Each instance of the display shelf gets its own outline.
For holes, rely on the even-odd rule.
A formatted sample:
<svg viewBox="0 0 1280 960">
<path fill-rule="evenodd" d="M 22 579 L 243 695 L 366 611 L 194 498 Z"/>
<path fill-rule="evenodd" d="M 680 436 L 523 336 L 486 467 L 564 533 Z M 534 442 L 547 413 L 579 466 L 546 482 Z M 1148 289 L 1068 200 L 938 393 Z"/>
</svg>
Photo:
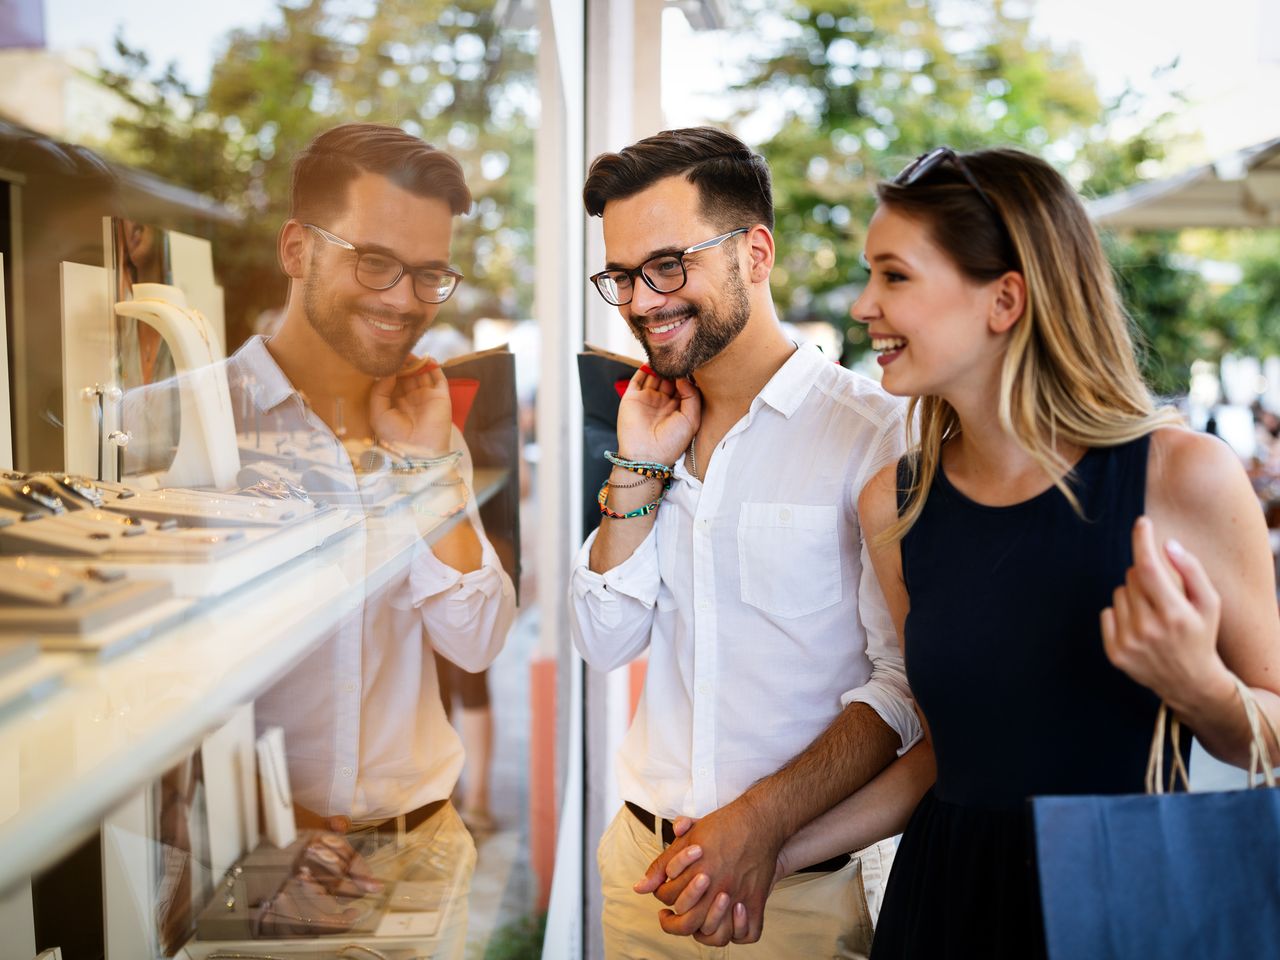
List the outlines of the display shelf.
<svg viewBox="0 0 1280 960">
<path fill-rule="evenodd" d="M 193 602 L 182 619 L 128 652 L 109 660 L 82 656 L 63 676 L 63 687 L 42 701 L 9 711 L 0 721 L 0 758 L 13 781 L 5 792 L 12 802 L 0 808 L 0 893 L 60 858 L 93 832 L 101 818 L 223 723 L 237 706 L 253 700 L 292 665 L 323 640 L 334 623 L 405 572 L 418 539 L 434 540 L 453 524 L 433 518 L 433 498 L 444 508 L 453 492 L 433 487 L 414 499 L 404 511 L 375 518 L 220 597 Z M 506 482 L 508 470 L 476 470 L 473 487 L 477 505 L 488 499 Z"/>
</svg>

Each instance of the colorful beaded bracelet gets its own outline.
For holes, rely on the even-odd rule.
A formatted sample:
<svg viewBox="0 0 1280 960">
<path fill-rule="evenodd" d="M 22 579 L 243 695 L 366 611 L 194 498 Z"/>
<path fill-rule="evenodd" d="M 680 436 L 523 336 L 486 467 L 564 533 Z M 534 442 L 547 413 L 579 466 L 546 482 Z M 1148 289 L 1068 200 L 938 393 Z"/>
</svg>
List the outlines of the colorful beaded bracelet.
<svg viewBox="0 0 1280 960">
<path fill-rule="evenodd" d="M 610 509 L 607 504 L 609 485 L 607 479 L 602 486 L 598 495 L 597 500 L 602 514 L 612 519 L 630 519 L 644 516 L 654 511 L 658 508 L 670 486 L 669 478 L 660 491 L 656 499 L 641 507 L 626 513 L 619 513 Z"/>
<path fill-rule="evenodd" d="M 643 476 L 659 479 L 669 479 L 673 473 L 673 467 L 658 462 L 644 461 L 632 461 L 619 457 L 612 451 L 605 450 L 604 458 L 614 465 Z"/>
</svg>

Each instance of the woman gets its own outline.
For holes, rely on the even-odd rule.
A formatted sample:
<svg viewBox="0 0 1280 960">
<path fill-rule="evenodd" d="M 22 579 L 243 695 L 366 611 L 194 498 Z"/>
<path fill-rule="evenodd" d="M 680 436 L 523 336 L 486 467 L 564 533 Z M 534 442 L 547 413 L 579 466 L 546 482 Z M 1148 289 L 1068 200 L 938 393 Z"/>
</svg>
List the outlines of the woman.
<svg viewBox="0 0 1280 960">
<path fill-rule="evenodd" d="M 779 874 L 904 830 L 877 929 L 873 958 L 1027 957 L 1045 954 L 1025 799 L 1035 795 L 1139 792 L 1157 710 L 1163 698 L 1212 754 L 1247 766 L 1249 733 L 1235 678 L 1251 686 L 1261 708 L 1280 721 L 1280 627 L 1266 526 L 1241 464 L 1221 441 L 1182 428 L 1173 412 L 1156 407 L 1138 372 L 1127 322 L 1096 234 L 1076 194 L 1048 164 L 1016 150 L 991 150 L 962 155 L 941 147 L 878 188 L 879 205 L 867 235 L 868 284 L 852 311 L 868 328 L 888 392 L 913 398 L 920 437 L 914 453 L 868 482 L 858 507 L 876 571 L 894 614 L 927 737 L 865 788 L 795 835 L 780 856 Z M 720 895 L 707 915 L 702 940 L 721 943 L 745 933 L 745 912 Z M 682 853 L 666 869 L 673 877 L 695 859 Z"/>
</svg>

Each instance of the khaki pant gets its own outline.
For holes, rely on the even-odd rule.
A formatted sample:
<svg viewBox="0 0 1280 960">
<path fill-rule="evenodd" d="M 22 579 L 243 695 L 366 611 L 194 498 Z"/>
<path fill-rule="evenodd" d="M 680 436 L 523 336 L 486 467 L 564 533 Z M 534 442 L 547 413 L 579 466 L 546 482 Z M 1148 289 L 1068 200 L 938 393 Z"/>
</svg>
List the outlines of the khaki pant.
<svg viewBox="0 0 1280 960">
<path fill-rule="evenodd" d="M 424 938 L 414 946 L 414 957 L 429 957 L 433 960 L 462 960 L 466 952 L 470 889 L 476 863 L 476 848 L 471 835 L 450 801 L 408 834 L 401 833 L 395 842 L 375 856 L 376 861 L 398 856 L 404 861 L 395 867 L 396 872 L 405 871 L 403 879 L 444 883 L 448 891 L 440 926 L 433 936 Z M 356 824 L 352 834 L 357 836 L 370 826 Z"/>
<path fill-rule="evenodd" d="M 828 958 L 866 958 L 870 949 L 873 931 L 894 849 L 891 840 L 865 849 L 841 870 L 831 873 L 799 873 L 783 879 L 775 887 L 767 903 L 761 940 L 754 944 L 732 944 L 723 948 L 706 947 L 689 937 L 672 936 L 662 931 L 656 915 L 664 906 L 652 895 L 638 895 L 631 889 L 663 848 L 660 838 L 647 830 L 624 806 L 603 835 L 597 853 L 603 888 L 603 923 L 606 960 L 685 960 L 722 960 L 727 957 L 764 960 L 824 960 Z"/>
</svg>

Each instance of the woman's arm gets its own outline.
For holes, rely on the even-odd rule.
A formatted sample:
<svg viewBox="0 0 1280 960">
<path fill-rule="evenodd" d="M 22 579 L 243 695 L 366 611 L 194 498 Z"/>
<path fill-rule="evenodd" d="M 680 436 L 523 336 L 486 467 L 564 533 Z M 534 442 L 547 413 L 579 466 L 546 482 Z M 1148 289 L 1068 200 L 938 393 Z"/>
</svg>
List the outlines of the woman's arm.
<svg viewBox="0 0 1280 960">
<path fill-rule="evenodd" d="M 1108 656 L 1114 664 L 1161 696 L 1211 753 L 1223 760 L 1243 767 L 1249 763 L 1250 732 L 1235 685 L 1235 676 L 1251 687 L 1261 709 L 1280 725 L 1280 613 L 1277 608 L 1274 563 L 1261 507 L 1235 454 L 1217 438 L 1171 427 L 1152 434 L 1148 471 L 1146 515 L 1135 524 L 1133 536 L 1134 561 L 1124 584 L 1115 591 L 1112 606 L 1102 612 L 1103 639 Z M 1273 763 L 1280 760 L 1280 744 L 1271 743 Z"/>
<path fill-rule="evenodd" d="M 935 768 L 933 752 L 927 736 L 865 786 L 802 828 L 788 840 L 780 853 L 778 879 L 808 865 L 821 862 L 839 854 L 859 850 L 902 832 L 923 795 L 934 782 Z"/>
</svg>

